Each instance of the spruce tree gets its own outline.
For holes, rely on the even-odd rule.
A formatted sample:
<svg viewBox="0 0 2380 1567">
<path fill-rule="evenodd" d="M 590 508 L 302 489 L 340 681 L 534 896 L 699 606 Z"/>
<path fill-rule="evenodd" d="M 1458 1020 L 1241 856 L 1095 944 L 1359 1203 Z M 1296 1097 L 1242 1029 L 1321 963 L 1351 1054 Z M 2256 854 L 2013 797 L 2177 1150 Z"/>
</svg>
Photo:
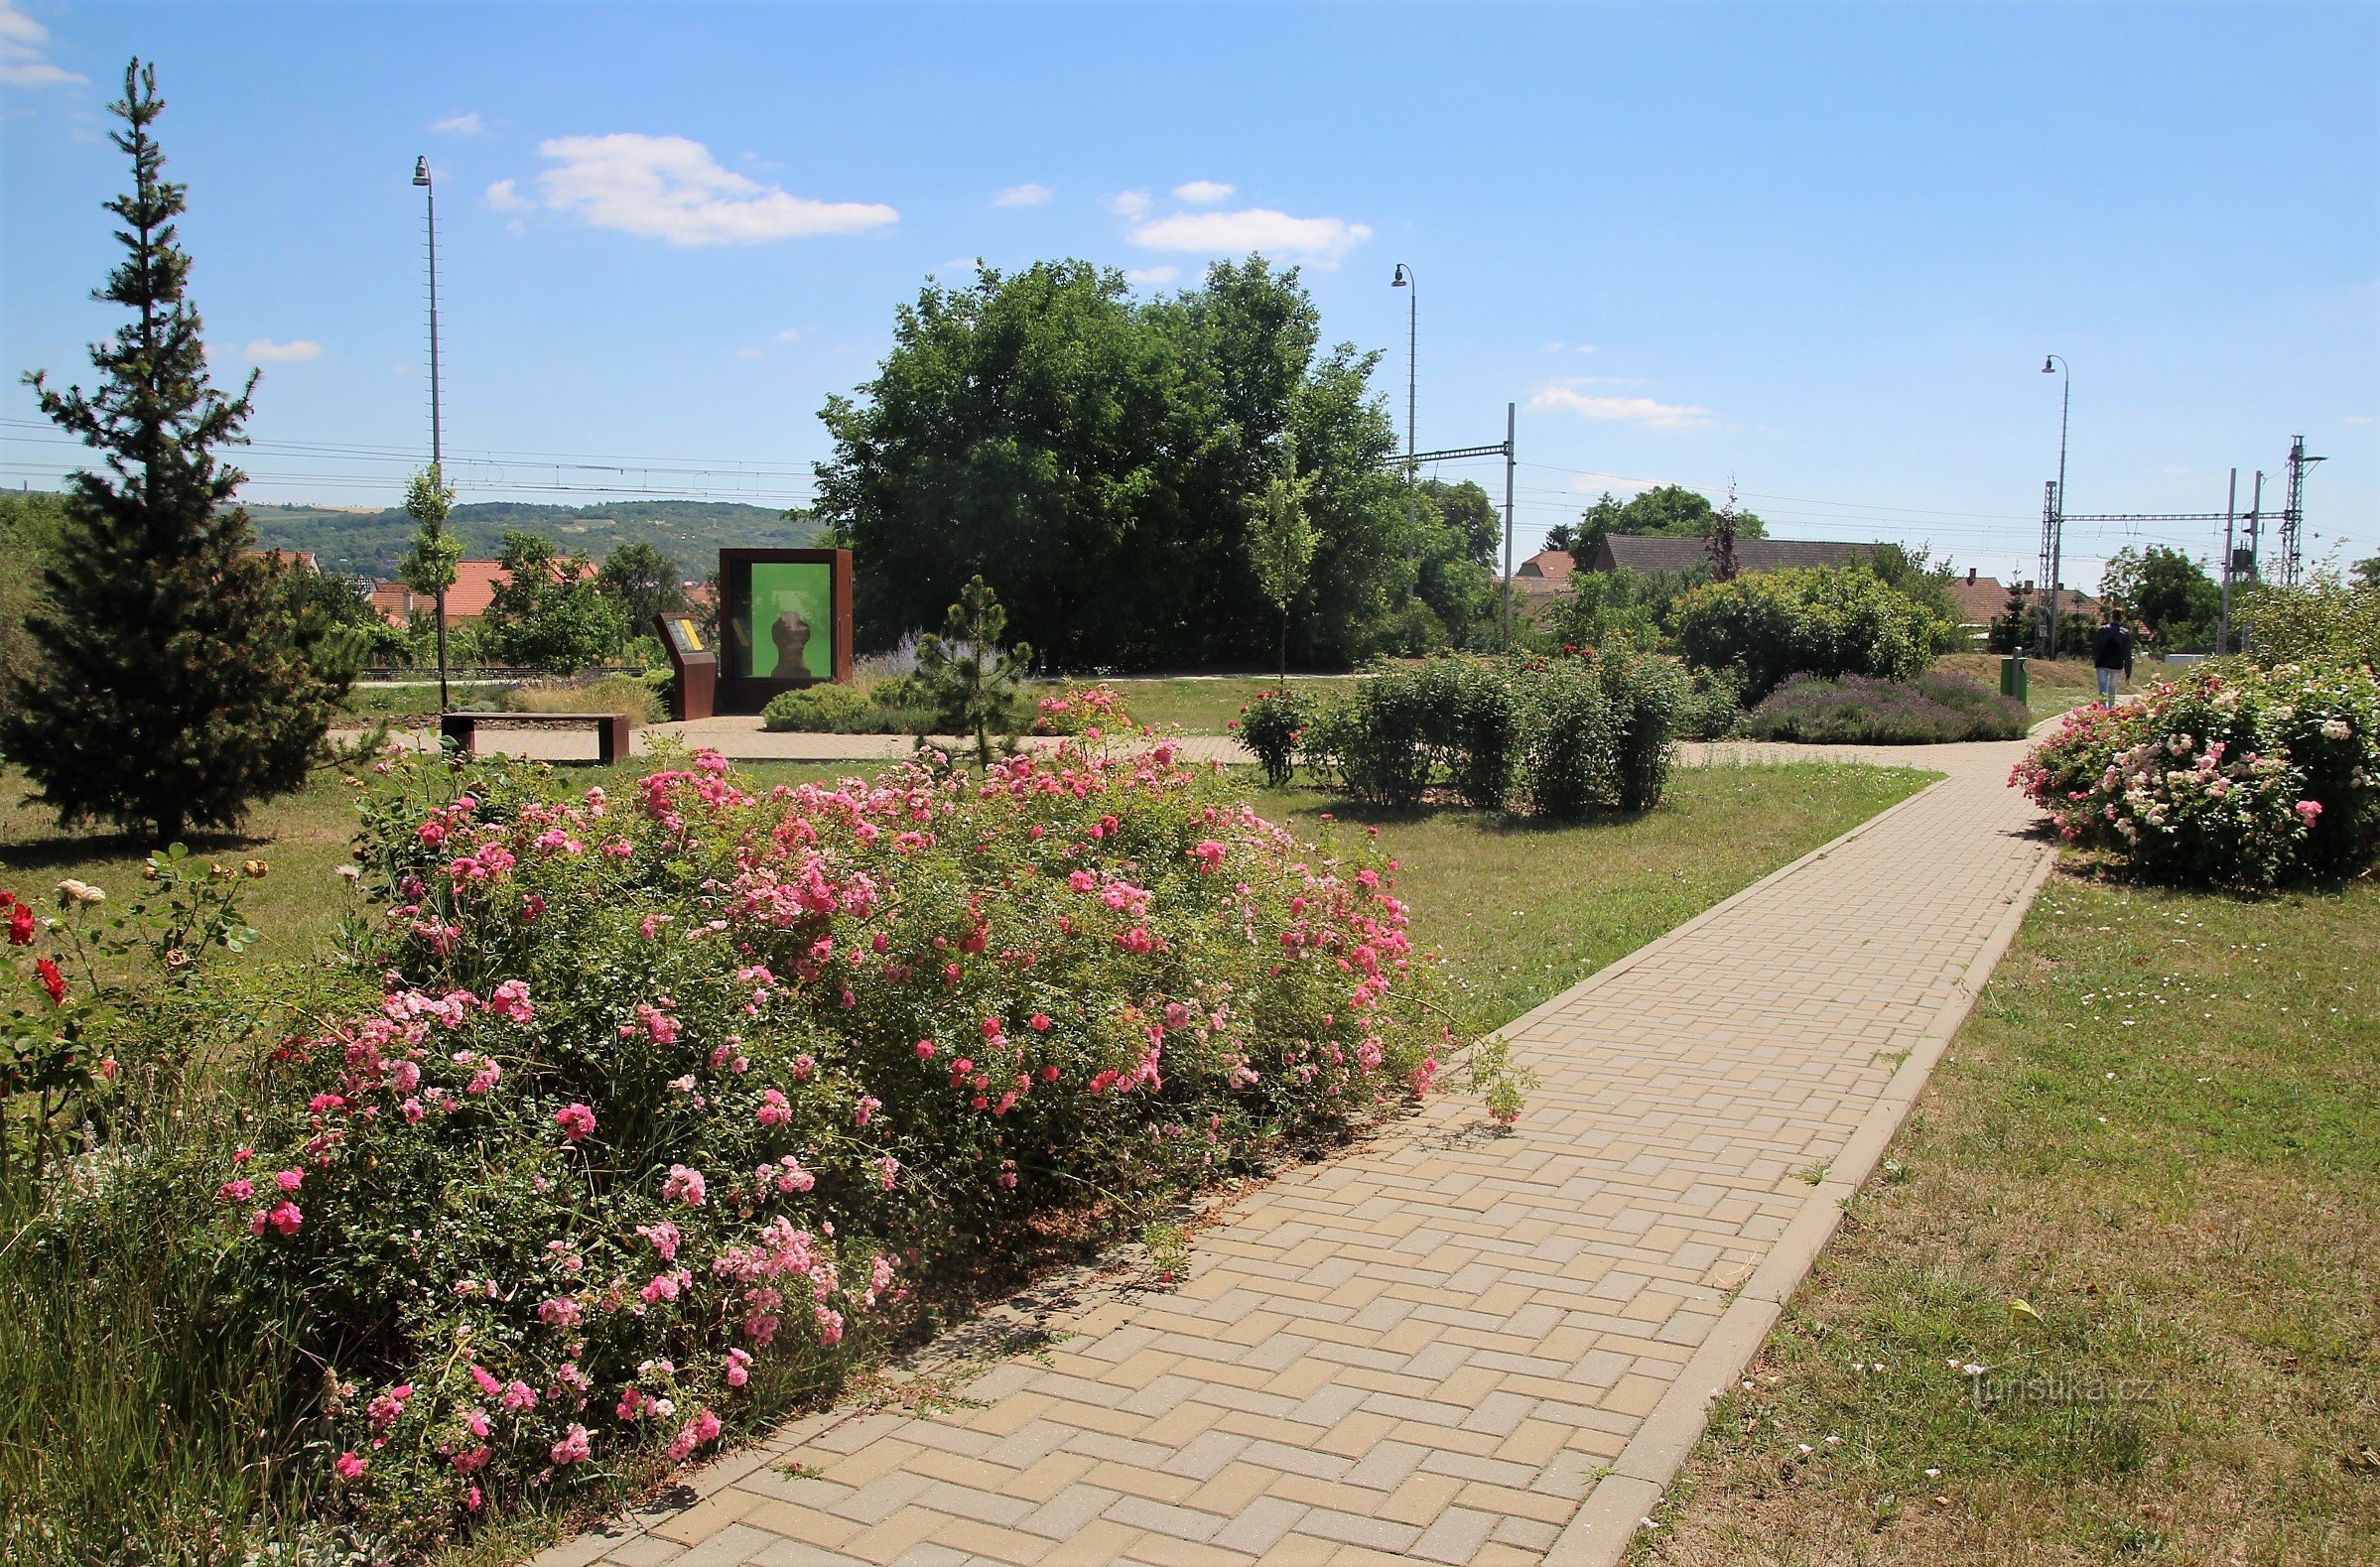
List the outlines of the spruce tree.
<svg viewBox="0 0 2380 1567">
<path fill-rule="evenodd" d="M 33 778 L 37 798 L 70 827 L 97 819 L 170 843 L 190 827 L 234 828 L 255 800 L 300 788 L 327 726 L 335 683 L 321 679 L 303 657 L 281 564 L 256 552 L 246 512 L 228 504 L 244 474 L 215 460 L 214 448 L 240 442 L 257 376 L 233 399 L 207 379 L 200 320 L 184 295 L 191 258 L 178 244 L 174 220 L 185 209 L 185 188 L 163 181 L 164 156 L 149 129 L 162 110 L 152 65 L 128 65 L 123 100 L 109 107 L 126 125 L 111 138 L 133 163 L 133 190 L 107 203 L 127 254 L 93 297 L 136 313 L 109 342 L 92 345 L 97 387 L 52 391 L 42 371 L 27 375 L 47 418 L 104 455 L 104 469 L 69 476 L 65 527 L 46 580 L 51 604 L 28 623 L 43 655 L 30 675 L 11 680 L 10 710 L 0 721 L 0 748 Z"/>
</svg>

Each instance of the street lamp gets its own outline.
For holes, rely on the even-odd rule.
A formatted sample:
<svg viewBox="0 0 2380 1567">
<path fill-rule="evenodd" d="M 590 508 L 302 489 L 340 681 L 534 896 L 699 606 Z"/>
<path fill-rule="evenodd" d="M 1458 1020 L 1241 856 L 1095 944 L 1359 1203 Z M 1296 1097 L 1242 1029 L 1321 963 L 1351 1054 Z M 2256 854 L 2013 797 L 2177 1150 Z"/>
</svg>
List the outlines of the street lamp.
<svg viewBox="0 0 2380 1567">
<path fill-rule="evenodd" d="M 411 184 L 425 191 L 429 264 L 430 389 L 433 453 L 431 471 L 433 487 L 443 488 L 443 468 L 437 292 L 435 203 L 432 174 L 426 155 L 418 157 Z M 442 713 L 450 709 L 449 664 L 446 588 L 443 578 L 435 592 L 436 637 Z"/>
<path fill-rule="evenodd" d="M 1414 487 L 1416 470 L 1411 458 L 1417 451 L 1415 413 L 1415 396 L 1417 381 L 1415 346 L 1417 342 L 1417 286 L 1412 268 L 1400 263 L 1395 265 L 1390 287 L 1408 290 L 1408 383 L 1407 440 L 1408 531 L 1415 523 Z"/>
<path fill-rule="evenodd" d="M 2048 600 L 2048 645 L 2044 655 L 2054 662 L 2057 654 L 2057 629 L 2062 547 L 2062 525 L 2066 492 L 2066 469 L 2068 415 L 2070 411 L 2070 367 L 2062 356 L 2052 353 L 2046 356 L 2042 374 L 2061 374 L 2061 414 L 2059 455 L 2054 507 L 2049 538 Z"/>
</svg>

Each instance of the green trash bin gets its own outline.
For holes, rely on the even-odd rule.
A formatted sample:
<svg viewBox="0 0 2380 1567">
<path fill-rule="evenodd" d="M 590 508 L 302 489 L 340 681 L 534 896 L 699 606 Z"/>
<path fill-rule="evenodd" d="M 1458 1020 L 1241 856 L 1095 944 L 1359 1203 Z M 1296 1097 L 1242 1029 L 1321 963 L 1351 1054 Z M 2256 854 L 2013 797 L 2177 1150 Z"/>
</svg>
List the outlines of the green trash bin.
<svg viewBox="0 0 2380 1567">
<path fill-rule="evenodd" d="M 2028 681 L 2025 655 L 2019 654 L 2002 658 L 2000 688 L 2001 694 L 2021 702 L 2028 701 Z"/>
</svg>

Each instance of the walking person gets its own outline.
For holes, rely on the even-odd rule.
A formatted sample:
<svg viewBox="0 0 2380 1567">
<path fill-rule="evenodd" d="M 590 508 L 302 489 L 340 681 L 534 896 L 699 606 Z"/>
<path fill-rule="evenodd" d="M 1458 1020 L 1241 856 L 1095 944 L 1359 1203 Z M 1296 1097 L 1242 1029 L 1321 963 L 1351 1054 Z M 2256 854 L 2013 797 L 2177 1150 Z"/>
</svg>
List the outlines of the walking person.
<svg viewBox="0 0 2380 1567">
<path fill-rule="evenodd" d="M 2129 681 L 2132 671 L 2134 638 L 2130 629 L 2120 621 L 2113 605 L 2103 611 L 2103 622 L 2093 637 L 2093 655 L 2099 698 L 2110 703 L 2119 695 L 2119 681 Z"/>
</svg>

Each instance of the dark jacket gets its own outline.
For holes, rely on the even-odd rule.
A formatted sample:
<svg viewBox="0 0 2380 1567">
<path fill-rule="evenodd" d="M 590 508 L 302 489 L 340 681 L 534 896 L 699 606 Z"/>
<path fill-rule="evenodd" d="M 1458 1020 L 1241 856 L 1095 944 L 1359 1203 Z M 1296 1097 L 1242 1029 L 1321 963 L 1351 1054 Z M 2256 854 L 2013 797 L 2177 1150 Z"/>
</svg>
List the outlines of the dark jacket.
<svg viewBox="0 0 2380 1567">
<path fill-rule="evenodd" d="M 2105 669 L 2129 671 L 2132 665 L 2133 638 L 2128 628 L 2112 622 L 2099 627 L 2093 638 L 2094 667 Z"/>
</svg>

